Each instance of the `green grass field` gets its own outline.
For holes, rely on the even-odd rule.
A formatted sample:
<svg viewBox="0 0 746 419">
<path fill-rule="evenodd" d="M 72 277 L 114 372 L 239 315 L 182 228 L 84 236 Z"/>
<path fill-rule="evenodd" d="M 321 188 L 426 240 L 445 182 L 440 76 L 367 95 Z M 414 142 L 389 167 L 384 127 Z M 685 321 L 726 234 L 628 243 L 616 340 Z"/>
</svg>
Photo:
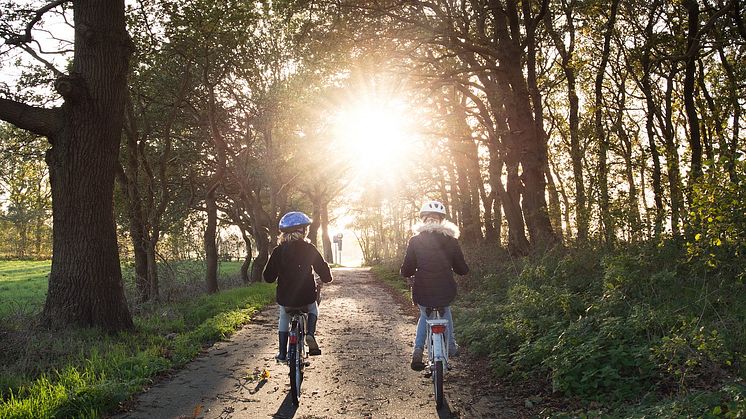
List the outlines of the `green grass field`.
<svg viewBox="0 0 746 419">
<path fill-rule="evenodd" d="M 4 302 L 0 306 L 0 317 L 19 312 L 28 313 L 40 310 L 45 300 L 48 284 L 47 279 L 52 261 L 0 261 L 0 301 Z"/>
<path fill-rule="evenodd" d="M 0 261 L 0 321 L 8 321 L 1 331 L 3 353 L 0 357 L 0 418 L 101 417 L 116 411 L 119 404 L 154 381 L 154 377 L 184 365 L 196 356 L 202 348 L 224 338 L 249 321 L 255 312 L 274 301 L 276 284 L 261 283 L 246 285 L 237 277 L 241 262 L 220 262 L 221 292 L 206 296 L 201 290 L 204 280 L 204 264 L 198 261 L 177 262 L 158 267 L 170 272 L 172 276 L 167 280 L 164 272 L 164 285 L 177 290 L 179 298 L 158 303 L 133 312 L 134 330 L 108 335 L 96 329 L 80 329 L 46 330 L 27 326 L 42 307 L 47 289 L 47 278 L 51 262 Z M 131 281 L 131 268 L 124 266 L 123 275 L 126 284 Z"/>
<path fill-rule="evenodd" d="M 51 261 L 8 261 L 0 260 L 0 314 L 0 318 L 10 315 L 19 314 L 30 314 L 40 311 L 45 301 L 48 285 L 48 275 L 50 271 Z M 178 278 L 177 282 L 181 283 L 189 281 L 199 283 L 204 274 L 204 268 L 202 262 L 194 261 L 173 262 L 169 268 L 159 266 L 160 277 L 165 283 L 165 276 L 170 272 Z M 238 276 L 241 262 L 221 262 L 219 266 L 219 275 L 221 279 Z M 123 277 L 126 282 L 132 280 L 132 268 L 123 266 Z"/>
</svg>

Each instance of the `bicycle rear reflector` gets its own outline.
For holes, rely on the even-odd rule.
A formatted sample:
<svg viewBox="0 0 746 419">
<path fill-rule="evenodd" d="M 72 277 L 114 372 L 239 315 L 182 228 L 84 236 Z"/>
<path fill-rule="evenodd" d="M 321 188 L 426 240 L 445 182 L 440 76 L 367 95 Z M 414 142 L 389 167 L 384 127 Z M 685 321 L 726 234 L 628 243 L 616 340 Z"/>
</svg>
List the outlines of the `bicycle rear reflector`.
<svg viewBox="0 0 746 419">
<path fill-rule="evenodd" d="M 297 335 L 290 335 L 289 338 L 290 344 L 294 345 L 297 344 L 298 340 L 298 339 Z"/>
<path fill-rule="evenodd" d="M 432 332 L 436 334 L 440 334 L 445 333 L 446 327 L 445 325 L 433 325 L 432 328 Z"/>
</svg>

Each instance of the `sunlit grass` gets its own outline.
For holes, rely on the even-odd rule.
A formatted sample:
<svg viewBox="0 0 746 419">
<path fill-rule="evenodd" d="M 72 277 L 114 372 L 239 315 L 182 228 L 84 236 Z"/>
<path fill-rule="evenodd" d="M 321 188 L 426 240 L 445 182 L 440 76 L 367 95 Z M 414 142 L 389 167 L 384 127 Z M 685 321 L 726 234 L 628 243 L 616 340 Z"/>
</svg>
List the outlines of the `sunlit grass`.
<svg viewBox="0 0 746 419">
<path fill-rule="evenodd" d="M 151 382 L 156 375 L 172 368 L 178 367 L 193 359 L 204 345 L 224 338 L 248 321 L 254 312 L 273 301 L 275 287 L 270 284 L 254 284 L 185 302 L 162 305 L 159 310 L 135 318 L 136 328 L 134 332 L 110 336 L 93 329 L 82 329 L 66 331 L 48 331 L 34 330 L 9 334 L 5 342 L 6 351 L 0 361 L 0 417 L 27 418 L 72 417 L 97 417 L 111 412 L 122 402 Z"/>
<path fill-rule="evenodd" d="M 0 318 L 13 314 L 23 316 L 29 315 L 39 312 L 43 306 L 48 287 L 48 277 L 51 266 L 51 261 L 12 261 L 0 260 L 0 302 Z M 179 294 L 173 289 L 196 284 L 199 293 L 204 275 L 204 262 L 198 261 L 179 261 L 166 264 L 159 264 L 159 275 L 165 292 L 172 294 Z M 219 275 L 222 281 L 232 285 L 238 283 L 237 278 L 242 262 L 220 262 L 219 267 Z M 122 272 L 126 287 L 132 294 L 134 289 L 133 278 L 133 268 L 127 264 L 123 264 Z M 135 297 L 128 296 L 128 300 L 135 300 Z"/>
<path fill-rule="evenodd" d="M 52 261 L 0 261 L 0 301 L 4 302 L 0 307 L 0 317 L 13 313 L 31 313 L 39 310 L 43 305 L 48 285 L 48 276 Z"/>
</svg>

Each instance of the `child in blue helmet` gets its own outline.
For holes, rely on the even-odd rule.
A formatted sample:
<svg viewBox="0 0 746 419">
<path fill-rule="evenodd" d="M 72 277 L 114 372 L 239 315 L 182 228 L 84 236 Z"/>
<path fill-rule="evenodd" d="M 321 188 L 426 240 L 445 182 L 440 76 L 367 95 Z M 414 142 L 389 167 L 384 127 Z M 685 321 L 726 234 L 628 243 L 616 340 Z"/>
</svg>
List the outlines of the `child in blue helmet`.
<svg viewBox="0 0 746 419">
<path fill-rule="evenodd" d="M 312 221 L 305 213 L 293 211 L 286 214 L 280 219 L 279 226 L 280 231 L 279 244 L 273 251 L 263 273 L 264 280 L 271 283 L 277 280 L 276 300 L 279 306 L 279 352 L 276 356 L 277 361 L 285 361 L 287 354 L 287 346 L 289 335 L 289 317 L 286 311 L 286 307 L 296 308 L 301 307 L 306 308 L 308 313 L 306 340 L 310 355 L 320 355 L 321 351 L 315 339 L 315 334 L 318 317 L 317 290 L 318 286 L 314 278 L 313 271 L 319 276 L 322 282 L 329 283 L 333 280 L 329 266 L 315 246 L 306 239 L 308 228 Z"/>
</svg>

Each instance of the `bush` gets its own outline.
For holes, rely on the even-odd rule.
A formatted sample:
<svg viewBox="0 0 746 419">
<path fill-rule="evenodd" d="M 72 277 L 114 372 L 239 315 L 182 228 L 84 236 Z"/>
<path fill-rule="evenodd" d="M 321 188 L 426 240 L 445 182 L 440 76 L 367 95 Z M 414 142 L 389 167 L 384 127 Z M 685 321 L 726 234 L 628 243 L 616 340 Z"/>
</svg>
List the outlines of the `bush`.
<svg viewBox="0 0 746 419">
<path fill-rule="evenodd" d="M 696 261 L 703 260 L 710 271 L 723 273 L 742 285 L 746 282 L 746 161 L 740 161 L 736 168 L 735 178 L 731 179 L 724 173 L 712 171 L 704 175 L 692 189 L 692 202 L 690 208 L 690 228 L 687 246 L 689 256 Z"/>
<path fill-rule="evenodd" d="M 559 249 L 522 259 L 495 260 L 494 254 L 466 255 L 474 267 L 468 290 L 456 302 L 454 311 L 458 338 L 469 347 L 469 353 L 487 357 L 494 375 L 515 379 L 547 380 L 556 393 L 588 402 L 603 402 L 607 412 L 626 412 L 625 408 L 611 408 L 621 402 L 642 402 L 640 412 L 674 403 L 678 412 L 691 408 L 701 413 L 719 407 L 720 412 L 737 412 L 743 397 L 723 392 L 725 387 L 744 377 L 746 338 L 746 295 L 731 271 L 705 268 L 707 258 L 693 255 L 689 247 L 676 240 L 664 240 L 608 249 Z M 703 395 L 695 399 L 684 396 L 695 393 Z"/>
</svg>

